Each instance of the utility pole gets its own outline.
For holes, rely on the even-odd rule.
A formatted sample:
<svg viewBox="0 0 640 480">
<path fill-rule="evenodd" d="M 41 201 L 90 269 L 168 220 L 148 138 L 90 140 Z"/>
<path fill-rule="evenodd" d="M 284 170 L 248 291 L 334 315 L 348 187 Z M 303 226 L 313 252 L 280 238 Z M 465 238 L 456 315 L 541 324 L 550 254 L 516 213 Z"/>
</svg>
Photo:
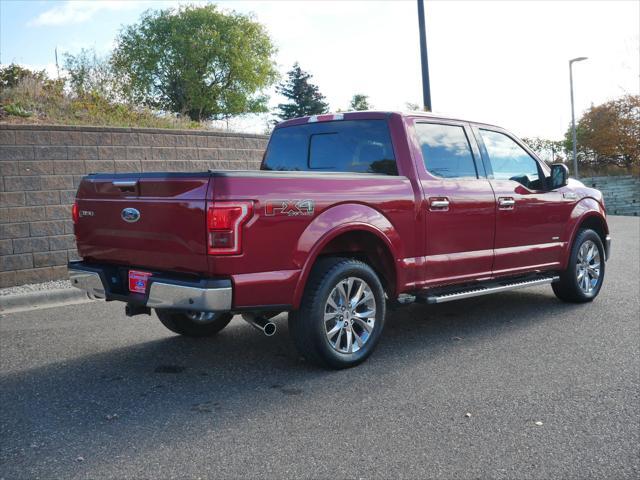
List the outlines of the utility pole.
<svg viewBox="0 0 640 480">
<path fill-rule="evenodd" d="M 420 37 L 421 64 L 422 74 L 423 98 L 423 104 L 424 110 L 430 112 L 432 111 L 429 76 L 428 61 L 425 25 L 424 0 L 417 0 L 418 6 L 419 27 Z"/>
<path fill-rule="evenodd" d="M 571 104 L 572 126 L 572 142 L 573 160 L 574 174 L 576 179 L 580 178 L 579 177 L 577 158 L 577 139 L 575 122 L 574 103 L 573 83 L 572 70 L 572 63 L 582 61 L 587 59 L 587 57 L 577 57 L 569 61 L 570 77 L 570 88 Z"/>
<path fill-rule="evenodd" d="M 55 53 L 55 62 L 57 73 L 57 79 L 61 78 L 60 77 L 59 70 L 58 57 L 57 50 L 57 46 L 56 46 L 54 51 Z"/>
</svg>

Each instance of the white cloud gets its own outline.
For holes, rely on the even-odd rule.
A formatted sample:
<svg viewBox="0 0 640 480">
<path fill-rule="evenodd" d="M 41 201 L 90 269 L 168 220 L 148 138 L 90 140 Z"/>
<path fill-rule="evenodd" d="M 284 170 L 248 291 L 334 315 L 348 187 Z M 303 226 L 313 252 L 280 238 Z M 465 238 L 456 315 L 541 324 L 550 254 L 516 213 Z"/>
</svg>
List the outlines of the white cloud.
<svg viewBox="0 0 640 480">
<path fill-rule="evenodd" d="M 30 26 L 58 26 L 82 23 L 92 19 L 95 15 L 101 11 L 111 11 L 128 10 L 138 8 L 142 2 L 134 0 L 121 1 L 115 0 L 95 0 L 89 1 L 73 0 L 69 0 L 61 5 L 49 9 L 43 12 L 27 24 Z"/>
</svg>

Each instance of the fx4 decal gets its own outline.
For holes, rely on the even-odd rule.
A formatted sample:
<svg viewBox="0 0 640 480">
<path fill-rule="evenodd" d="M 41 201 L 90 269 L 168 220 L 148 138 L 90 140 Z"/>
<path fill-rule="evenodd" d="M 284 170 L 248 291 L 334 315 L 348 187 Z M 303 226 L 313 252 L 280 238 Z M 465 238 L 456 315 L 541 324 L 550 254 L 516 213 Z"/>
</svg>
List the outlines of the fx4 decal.
<svg viewBox="0 0 640 480">
<path fill-rule="evenodd" d="M 315 204 L 313 200 L 270 200 L 265 202 L 265 215 L 268 216 L 282 215 L 289 216 L 309 216 L 314 214 Z"/>
</svg>

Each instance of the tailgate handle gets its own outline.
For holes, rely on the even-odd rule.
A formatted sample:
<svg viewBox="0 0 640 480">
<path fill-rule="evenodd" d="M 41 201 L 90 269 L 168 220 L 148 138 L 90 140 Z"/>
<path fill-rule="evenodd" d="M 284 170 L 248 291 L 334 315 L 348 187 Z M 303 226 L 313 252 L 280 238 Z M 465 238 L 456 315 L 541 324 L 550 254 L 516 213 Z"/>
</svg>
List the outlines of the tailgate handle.
<svg viewBox="0 0 640 480">
<path fill-rule="evenodd" d="M 115 187 L 122 188 L 134 187 L 138 184 L 138 180 L 114 180 L 112 183 Z"/>
</svg>

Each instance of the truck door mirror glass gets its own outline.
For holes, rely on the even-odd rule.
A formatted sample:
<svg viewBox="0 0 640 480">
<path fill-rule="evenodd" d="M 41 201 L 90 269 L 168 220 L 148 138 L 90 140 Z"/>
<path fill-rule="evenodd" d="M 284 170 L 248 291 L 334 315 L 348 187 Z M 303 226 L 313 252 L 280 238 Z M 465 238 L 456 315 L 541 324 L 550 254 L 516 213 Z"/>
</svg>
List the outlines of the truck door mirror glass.
<svg viewBox="0 0 640 480">
<path fill-rule="evenodd" d="M 567 185 L 569 176 L 569 171 L 567 166 L 563 164 L 553 164 L 551 167 L 551 174 L 549 182 L 550 189 L 553 190 L 560 188 Z"/>
</svg>

